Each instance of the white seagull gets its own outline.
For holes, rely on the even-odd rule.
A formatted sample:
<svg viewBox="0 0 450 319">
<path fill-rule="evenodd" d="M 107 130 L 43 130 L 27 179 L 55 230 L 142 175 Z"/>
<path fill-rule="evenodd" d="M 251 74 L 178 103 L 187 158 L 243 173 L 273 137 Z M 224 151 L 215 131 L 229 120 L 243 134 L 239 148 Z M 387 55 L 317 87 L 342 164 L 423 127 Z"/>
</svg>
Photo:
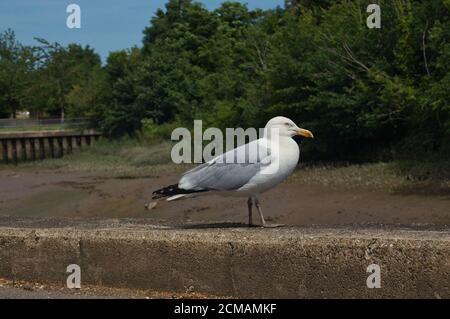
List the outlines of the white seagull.
<svg viewBox="0 0 450 319">
<path fill-rule="evenodd" d="M 294 170 L 298 163 L 300 153 L 298 144 L 293 140 L 294 136 L 299 135 L 309 138 L 313 138 L 313 134 L 308 130 L 300 128 L 291 120 L 285 117 L 279 116 L 269 120 L 265 127 L 263 137 L 229 151 L 216 157 L 211 160 L 184 173 L 178 183 L 157 190 L 152 193 L 152 199 L 166 198 L 168 201 L 208 194 L 216 194 L 228 196 L 248 197 L 248 225 L 252 226 L 252 211 L 253 201 L 258 211 L 262 226 L 269 227 L 264 219 L 259 200 L 260 194 L 274 187 L 288 177 Z"/>
</svg>

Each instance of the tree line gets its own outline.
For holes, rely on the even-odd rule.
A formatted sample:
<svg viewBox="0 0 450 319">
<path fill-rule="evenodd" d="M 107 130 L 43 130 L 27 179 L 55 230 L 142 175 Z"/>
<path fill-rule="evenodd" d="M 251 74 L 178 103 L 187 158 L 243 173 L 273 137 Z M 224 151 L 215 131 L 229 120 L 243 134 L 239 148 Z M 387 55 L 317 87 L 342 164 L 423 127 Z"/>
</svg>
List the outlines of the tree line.
<svg viewBox="0 0 450 319">
<path fill-rule="evenodd" d="M 19 44 L 12 30 L 5 30 L 0 35 L 0 117 L 7 117 L 19 110 L 28 110 L 34 115 L 85 117 L 111 137 L 130 135 L 143 130 L 168 137 L 171 129 L 177 126 L 192 126 L 194 119 L 203 119 L 204 126 L 225 127 L 262 127 L 271 116 L 284 115 L 314 132 L 316 139 L 304 147 L 312 157 L 326 159 L 387 159 L 435 154 L 442 157 L 450 155 L 450 2 L 446 0 L 381 0 L 381 29 L 369 29 L 366 24 L 368 1 L 324 0 L 286 1 L 285 6 L 269 10 L 249 9 L 239 2 L 225 2 L 216 10 L 208 10 L 202 4 L 189 0 L 169 0 L 164 8 L 156 12 L 143 32 L 142 46 L 111 52 L 104 64 L 92 48 L 71 43 L 66 48 L 39 38 L 36 47 Z"/>
</svg>

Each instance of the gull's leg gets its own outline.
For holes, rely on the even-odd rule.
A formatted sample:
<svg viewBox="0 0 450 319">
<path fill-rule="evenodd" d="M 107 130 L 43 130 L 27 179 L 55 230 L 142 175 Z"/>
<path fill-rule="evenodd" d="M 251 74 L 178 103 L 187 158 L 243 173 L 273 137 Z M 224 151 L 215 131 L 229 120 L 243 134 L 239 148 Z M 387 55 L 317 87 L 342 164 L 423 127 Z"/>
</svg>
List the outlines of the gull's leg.
<svg viewBox="0 0 450 319">
<path fill-rule="evenodd" d="M 250 196 L 248 199 L 247 203 L 248 205 L 248 225 L 249 227 L 253 226 L 252 217 L 252 212 L 253 198 Z"/>
<path fill-rule="evenodd" d="M 261 209 L 258 196 L 255 196 L 255 205 L 259 213 L 261 221 L 262 226 L 265 227 L 267 226 Z"/>
<path fill-rule="evenodd" d="M 284 226 L 281 224 L 267 224 L 265 221 L 262 211 L 259 201 L 259 197 L 257 196 L 255 196 L 255 205 L 259 213 L 261 221 L 262 227 L 266 228 L 273 227 L 277 227 Z"/>
</svg>

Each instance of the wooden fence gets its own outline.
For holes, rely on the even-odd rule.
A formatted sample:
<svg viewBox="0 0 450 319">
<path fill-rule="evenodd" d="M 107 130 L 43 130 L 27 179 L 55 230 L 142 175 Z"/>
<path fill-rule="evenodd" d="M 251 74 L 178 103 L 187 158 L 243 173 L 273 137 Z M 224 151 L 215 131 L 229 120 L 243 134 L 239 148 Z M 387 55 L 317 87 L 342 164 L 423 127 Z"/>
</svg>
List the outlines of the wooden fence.
<svg viewBox="0 0 450 319">
<path fill-rule="evenodd" d="M 90 146 L 101 137 L 101 134 L 93 130 L 84 130 L 80 131 L 49 131 L 27 132 L 18 132 L 0 133 L 0 161 L 4 163 L 14 163 L 37 160 L 47 158 L 52 158 L 61 157 L 72 152 L 77 149 Z"/>
</svg>

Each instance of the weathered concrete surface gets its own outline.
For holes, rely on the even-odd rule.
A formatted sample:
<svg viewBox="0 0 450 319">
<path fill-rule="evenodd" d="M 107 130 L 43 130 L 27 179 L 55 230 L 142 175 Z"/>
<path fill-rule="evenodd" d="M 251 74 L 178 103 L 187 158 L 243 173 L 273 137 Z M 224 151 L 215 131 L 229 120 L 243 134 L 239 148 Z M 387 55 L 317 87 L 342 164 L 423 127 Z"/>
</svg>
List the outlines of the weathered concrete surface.
<svg viewBox="0 0 450 319">
<path fill-rule="evenodd" d="M 141 221 L 121 220 L 93 221 L 69 220 L 0 219 L 0 277 L 16 280 L 49 282 L 66 284 L 66 266 L 73 263 L 80 265 L 82 272 L 82 283 L 88 284 L 174 292 L 194 291 L 199 293 L 223 296 L 246 297 L 302 298 L 325 297 L 401 298 L 405 297 L 450 298 L 450 230 L 445 227 L 437 229 L 423 227 L 409 228 L 390 228 L 378 226 L 351 226 L 335 228 L 317 227 L 287 227 L 271 229 L 248 228 L 225 224 L 220 225 L 154 226 Z M 366 269 L 372 262 L 381 266 L 381 289 L 368 289 L 366 285 L 367 276 Z"/>
<path fill-rule="evenodd" d="M 60 284 L 45 283 L 34 281 L 32 282 L 7 280 L 0 278 L 0 299 L 89 299 L 108 299 L 112 298 L 117 299 L 194 299 L 203 299 L 209 297 L 204 295 L 192 292 L 178 294 L 176 293 L 168 293 L 144 289 L 114 288 L 115 287 L 96 286 L 83 284 L 81 289 L 70 289 Z"/>
</svg>

